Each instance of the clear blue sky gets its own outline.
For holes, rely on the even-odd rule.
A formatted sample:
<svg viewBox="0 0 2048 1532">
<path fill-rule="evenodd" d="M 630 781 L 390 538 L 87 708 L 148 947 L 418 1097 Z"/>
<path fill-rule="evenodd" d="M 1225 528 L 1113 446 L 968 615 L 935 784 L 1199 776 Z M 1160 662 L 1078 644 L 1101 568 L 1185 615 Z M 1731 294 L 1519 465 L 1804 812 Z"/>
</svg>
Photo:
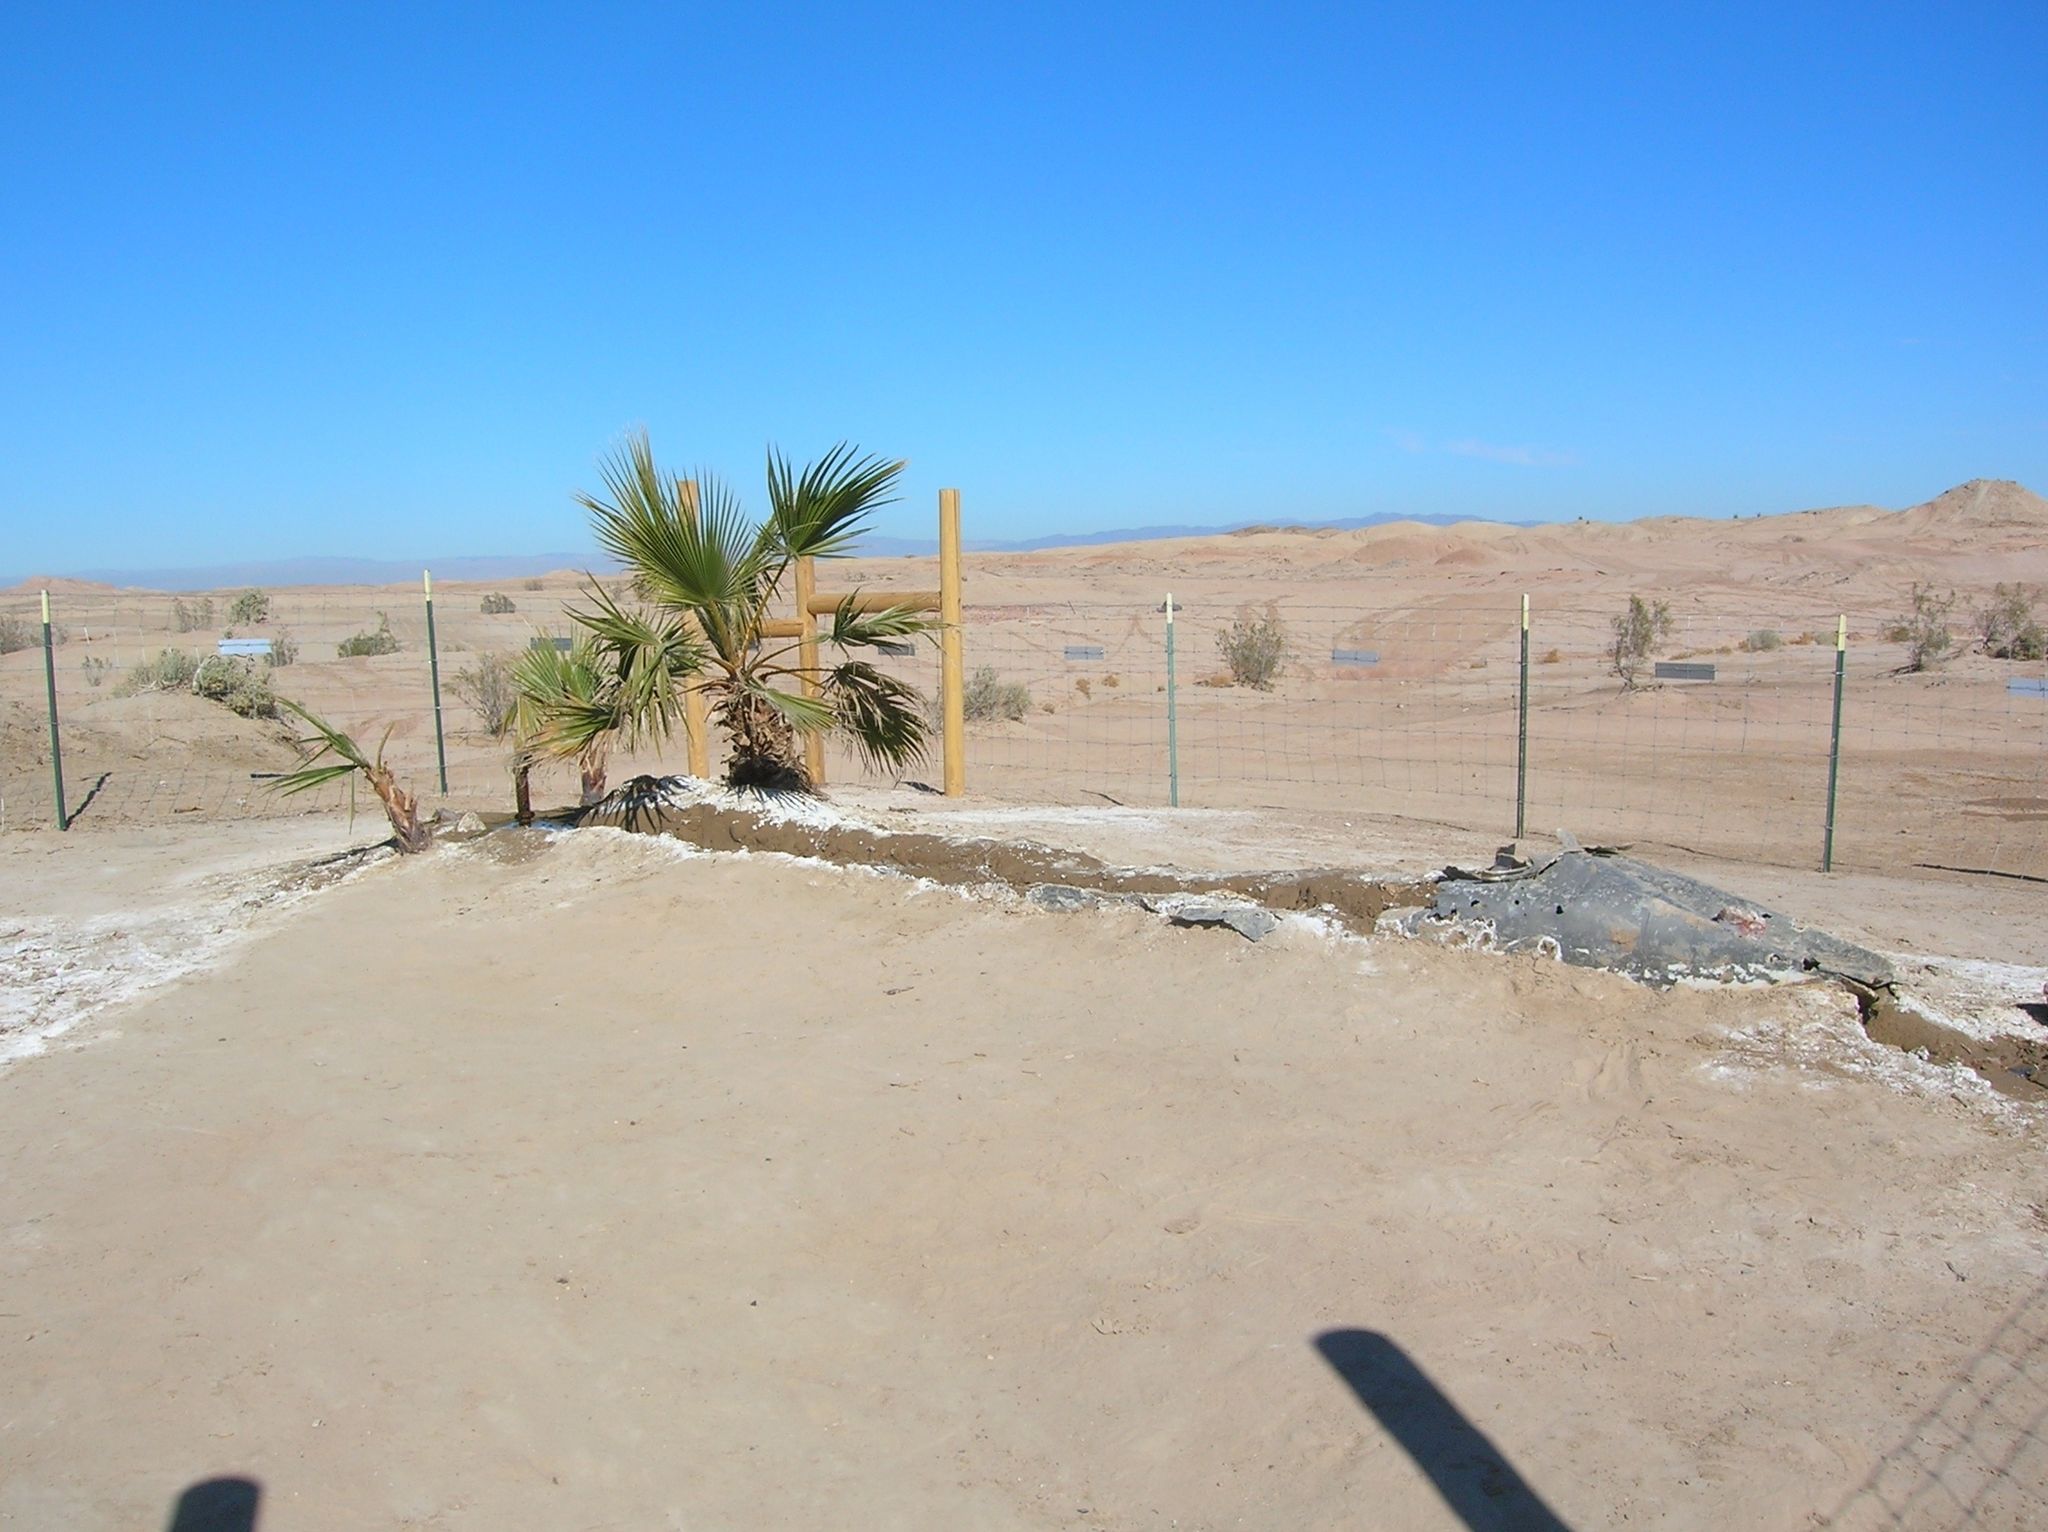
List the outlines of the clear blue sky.
<svg viewBox="0 0 2048 1532">
<path fill-rule="evenodd" d="M 0 27 L 0 567 L 19 572 L 314 554 L 514 553 L 589 546 L 571 495 L 623 428 L 644 422 L 666 460 L 717 466 L 758 498 L 763 443 L 808 456 L 842 436 L 912 462 L 907 499 L 882 530 L 928 536 L 936 487 L 961 486 L 973 537 L 1173 521 L 1417 511 L 1524 517 L 1749 512 L 1855 501 L 1905 505 L 1977 474 L 2048 482 L 2048 5 L 1229 6 L 86 6 L 13 0 Z"/>
</svg>

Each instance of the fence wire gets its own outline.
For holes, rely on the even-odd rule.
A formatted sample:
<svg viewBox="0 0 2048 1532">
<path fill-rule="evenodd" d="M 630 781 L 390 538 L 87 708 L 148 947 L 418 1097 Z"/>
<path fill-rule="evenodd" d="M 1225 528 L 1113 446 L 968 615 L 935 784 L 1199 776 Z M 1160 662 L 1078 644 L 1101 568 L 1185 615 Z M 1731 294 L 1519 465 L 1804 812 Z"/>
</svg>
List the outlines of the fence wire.
<svg viewBox="0 0 2048 1532">
<path fill-rule="evenodd" d="M 1524 692 L 1520 598 L 1495 594 L 1417 601 L 1412 593 L 1333 604 L 1287 598 L 1269 607 L 1285 643 L 1268 686 L 1235 674 L 1218 640 L 1238 621 L 1268 616 L 1213 590 L 1178 606 L 1170 695 L 1163 597 L 1123 591 L 1085 602 L 971 600 L 964 621 L 970 713 L 966 744 L 969 792 L 1017 802 L 1181 805 L 1391 815 L 1511 836 L 1519 797 L 1530 835 L 1567 828 L 1583 840 L 1676 846 L 1731 859 L 1814 867 L 1826 840 L 1838 613 L 1701 597 L 1678 605 L 1631 688 L 1615 674 L 1612 599 L 1536 600 L 1528 633 L 1526 771 L 1518 774 Z M 167 650 L 194 666 L 234 639 L 266 638 L 292 662 L 263 672 L 275 694 L 300 701 L 376 748 L 433 802 L 501 810 L 510 800 L 510 747 L 491 730 L 479 679 L 545 632 L 565 633 L 574 584 L 562 578 L 507 587 L 442 586 L 436 602 L 447 785 L 441 788 L 423 604 L 417 589 L 273 591 L 261 620 L 230 621 L 235 594 L 53 593 L 67 807 L 82 825 L 333 810 L 344 790 L 282 800 L 266 786 L 299 760 L 280 721 L 240 717 L 183 682 L 158 684 Z M 1885 637 L 1896 614 L 1861 609 L 1848 619 L 1833 850 L 1835 866 L 1908 872 L 1937 867 L 2048 877 L 2048 665 L 1966 651 L 1922 673 L 1905 671 L 1906 646 Z M 45 825 L 53 819 L 39 615 L 34 594 L 6 593 L 0 606 L 0 823 Z M 938 648 L 922 640 L 878 663 L 937 697 Z M 665 753 L 614 759 L 610 775 L 683 768 L 681 741 Z M 828 783 L 876 780 L 836 739 L 826 753 Z M 540 801 L 573 800 L 574 774 L 557 769 L 535 783 Z M 890 581 L 928 589 L 930 570 L 911 566 Z M 937 759 L 911 777 L 936 785 Z"/>
</svg>

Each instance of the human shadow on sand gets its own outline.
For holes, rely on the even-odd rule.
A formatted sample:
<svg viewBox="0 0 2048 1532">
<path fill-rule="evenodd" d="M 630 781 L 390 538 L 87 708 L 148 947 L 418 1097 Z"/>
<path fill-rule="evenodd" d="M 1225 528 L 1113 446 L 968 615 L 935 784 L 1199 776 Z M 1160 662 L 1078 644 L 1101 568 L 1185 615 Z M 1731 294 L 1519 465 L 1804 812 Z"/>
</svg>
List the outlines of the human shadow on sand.
<svg viewBox="0 0 2048 1532">
<path fill-rule="evenodd" d="M 255 1532 L 261 1495 L 260 1485 L 253 1480 L 237 1477 L 225 1477 L 200 1481 L 188 1487 L 177 1499 L 165 1532 Z"/>
<path fill-rule="evenodd" d="M 1318 1335 L 1315 1347 L 1365 1407 L 1429 1479 L 1446 1505 L 1473 1532 L 1571 1532 L 1568 1524 L 1556 1515 L 1492 1442 L 1457 1407 L 1398 1345 L 1379 1332 L 1343 1328 Z"/>
</svg>

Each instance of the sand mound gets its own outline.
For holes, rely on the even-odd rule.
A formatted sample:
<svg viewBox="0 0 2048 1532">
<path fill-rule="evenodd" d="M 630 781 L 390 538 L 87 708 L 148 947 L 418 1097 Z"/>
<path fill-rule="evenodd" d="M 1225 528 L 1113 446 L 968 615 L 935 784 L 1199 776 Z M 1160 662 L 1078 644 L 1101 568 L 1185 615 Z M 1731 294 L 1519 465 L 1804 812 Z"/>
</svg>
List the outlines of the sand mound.
<svg viewBox="0 0 2048 1532">
<path fill-rule="evenodd" d="M 2036 530 L 2048 529 L 2048 501 L 2023 485 L 2010 480 L 1976 479 L 1951 489 L 1932 500 L 1899 514 L 1898 525 L 1915 531 L 1941 529 L 1963 534 L 1976 529 L 2006 528 Z"/>
</svg>

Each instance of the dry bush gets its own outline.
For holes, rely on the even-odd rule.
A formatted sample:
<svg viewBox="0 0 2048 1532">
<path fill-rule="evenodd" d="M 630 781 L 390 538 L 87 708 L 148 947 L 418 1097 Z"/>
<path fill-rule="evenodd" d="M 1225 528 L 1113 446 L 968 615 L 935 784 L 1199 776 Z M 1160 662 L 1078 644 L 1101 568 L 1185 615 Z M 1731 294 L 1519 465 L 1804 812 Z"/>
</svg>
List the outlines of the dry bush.
<svg viewBox="0 0 2048 1532">
<path fill-rule="evenodd" d="M 1227 671 L 1217 671 L 1196 679 L 1194 684 L 1198 686 L 1222 689 L 1232 688 L 1235 684 L 1234 677 Z"/>
<path fill-rule="evenodd" d="M 300 650 L 296 638 L 288 628 L 279 625 L 271 641 L 271 647 L 267 657 L 267 663 L 271 669 L 287 667 L 296 662 Z"/>
<path fill-rule="evenodd" d="M 379 612 L 379 625 L 375 630 L 360 632 L 340 642 L 337 647 L 338 656 L 342 658 L 383 655 L 397 652 L 401 645 L 391 630 L 387 613 Z"/>
<path fill-rule="evenodd" d="M 36 626 L 24 619 L 8 614 L 0 614 L 0 654 L 12 653 L 39 645 L 40 637 Z"/>
<path fill-rule="evenodd" d="M 1281 669 L 1288 647 L 1286 630 L 1275 604 L 1268 604 L 1263 614 L 1256 614 L 1248 607 L 1240 610 L 1230 627 L 1217 633 L 1217 647 L 1236 684 L 1262 690 L 1270 690 Z"/>
<path fill-rule="evenodd" d="M 1995 585 L 1993 600 L 1977 613 L 1984 652 L 1996 658 L 2030 661 L 2040 660 L 2048 650 L 2048 635 L 2034 613 L 2034 598 L 2023 584 Z"/>
<path fill-rule="evenodd" d="M 211 656 L 199 662 L 192 681 L 192 689 L 197 695 L 219 703 L 241 716 L 251 718 L 274 718 L 278 716 L 278 702 L 272 690 L 267 667 L 261 669 L 247 657 Z"/>
<path fill-rule="evenodd" d="M 491 615 L 510 614 L 516 611 L 516 604 L 510 597 L 500 592 L 492 592 L 481 598 L 480 609 L 483 614 Z"/>
<path fill-rule="evenodd" d="M 513 664 L 501 655 L 484 654 L 474 666 L 458 669 L 451 683 L 451 690 L 475 712 L 489 734 L 496 737 L 504 734 L 518 701 Z"/>
<path fill-rule="evenodd" d="M 184 651 L 166 648 L 153 657 L 136 662 L 115 688 L 115 695 L 124 697 L 150 692 L 186 689 L 192 685 L 199 668 L 199 660 Z"/>
<path fill-rule="evenodd" d="M 1884 634 L 1887 641 L 1907 645 L 1907 659 L 1901 670 L 1920 673 L 1945 660 L 1953 648 L 1953 639 L 1947 625 L 1956 600 L 1953 590 L 1945 596 L 1937 595 L 1932 585 L 1916 583 L 1910 593 L 1911 606 L 1909 612 L 1886 627 Z"/>
<path fill-rule="evenodd" d="M 1092 697 L 1092 683 L 1086 676 L 1075 679 L 1074 690 L 1085 698 Z"/>
<path fill-rule="evenodd" d="M 993 666 L 980 666 L 973 672 L 964 689 L 965 716 L 968 721 L 1019 720 L 1024 717 L 1033 702 L 1027 685 L 1003 680 Z"/>
<path fill-rule="evenodd" d="M 1120 686 L 1120 676 L 1116 673 L 1107 673 L 1102 678 L 1102 685 L 1108 689 L 1114 689 Z"/>
<path fill-rule="evenodd" d="M 258 588 L 251 588 L 238 595 L 228 609 L 227 622 L 232 626 L 259 624 L 265 621 L 269 615 L 270 599 L 266 592 Z"/>
<path fill-rule="evenodd" d="M 530 591 L 539 591 L 544 589 L 544 581 L 538 577 L 530 577 L 523 582 L 523 589 Z"/>
<path fill-rule="evenodd" d="M 89 685 L 96 688 L 102 685 L 107 674 L 112 669 L 112 662 L 96 656 L 89 655 L 83 660 L 81 668 Z"/>
<path fill-rule="evenodd" d="M 211 597 L 199 597 L 189 604 L 182 598 L 174 598 L 171 609 L 172 625 L 175 632 L 182 633 L 211 628 L 214 623 L 214 604 Z"/>
<path fill-rule="evenodd" d="M 1745 652 L 1767 652 L 1783 647 L 1784 641 L 1781 635 L 1775 630 L 1754 630 L 1735 647 Z"/>
<path fill-rule="evenodd" d="M 1540 658 L 1539 663 L 1547 665 L 1554 665 L 1562 662 L 1563 658 L 1561 651 L 1557 648 L 1553 647 Z"/>
<path fill-rule="evenodd" d="M 1647 604 L 1638 596 L 1631 594 L 1626 612 L 1611 619 L 1613 638 L 1610 654 L 1612 672 L 1622 680 L 1626 690 L 1637 687 L 1640 667 L 1657 645 L 1669 635 L 1671 624 L 1668 602 L 1660 600 Z"/>
</svg>

